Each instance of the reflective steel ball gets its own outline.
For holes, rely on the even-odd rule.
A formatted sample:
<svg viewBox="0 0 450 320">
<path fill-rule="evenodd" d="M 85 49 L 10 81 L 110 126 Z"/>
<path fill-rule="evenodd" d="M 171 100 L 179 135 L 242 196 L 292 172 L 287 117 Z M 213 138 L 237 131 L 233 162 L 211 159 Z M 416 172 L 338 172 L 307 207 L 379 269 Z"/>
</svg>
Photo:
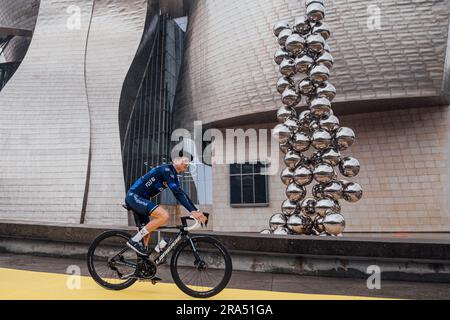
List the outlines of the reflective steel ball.
<svg viewBox="0 0 450 320">
<path fill-rule="evenodd" d="M 289 23 L 286 21 L 279 21 L 273 25 L 273 31 L 275 36 L 278 37 L 281 31 L 285 30 L 286 29 L 290 29 Z"/>
<path fill-rule="evenodd" d="M 306 195 L 306 189 L 302 186 L 297 185 L 296 183 L 293 183 L 289 185 L 286 190 L 286 195 L 288 199 L 292 202 L 298 202 L 304 199 Z"/>
<path fill-rule="evenodd" d="M 294 182 L 294 171 L 289 169 L 290 168 L 285 168 L 281 173 L 280 177 L 284 185 L 285 184 L 287 186 Z"/>
<path fill-rule="evenodd" d="M 268 229 L 263 229 L 265 230 L 260 231 L 260 234 L 272 234 L 272 231 Z"/>
<path fill-rule="evenodd" d="M 324 130 L 328 131 L 331 134 L 335 132 L 339 127 L 340 123 L 337 117 L 333 115 L 330 115 L 329 117 L 321 119 L 319 123 L 320 123 L 320 127 Z"/>
<path fill-rule="evenodd" d="M 319 85 L 328 80 L 329 78 L 329 70 L 326 66 L 322 65 L 315 65 L 311 70 L 309 75 L 311 79 L 315 84 Z"/>
<path fill-rule="evenodd" d="M 285 50 L 283 48 L 279 48 L 276 52 L 274 56 L 274 60 L 279 66 L 285 58 L 290 58 L 289 53 Z"/>
<path fill-rule="evenodd" d="M 289 87 L 293 86 L 294 85 L 294 81 L 290 78 L 286 77 L 281 77 L 278 81 L 276 87 L 277 85 L 277 91 L 281 94 Z"/>
<path fill-rule="evenodd" d="M 299 126 L 304 129 L 309 129 L 310 122 L 314 119 L 313 118 L 310 111 L 308 110 L 306 110 L 301 112 L 298 119 L 299 119 Z"/>
<path fill-rule="evenodd" d="M 336 94 L 336 89 L 332 84 L 327 81 L 325 81 L 317 88 L 317 92 L 316 93 L 318 98 L 326 98 L 331 101 L 335 98 Z"/>
<path fill-rule="evenodd" d="M 290 131 L 289 127 L 284 124 L 278 124 L 272 131 L 272 136 L 276 139 L 282 144 L 288 142 L 292 134 L 291 129 Z"/>
<path fill-rule="evenodd" d="M 329 148 L 324 150 L 323 151 L 321 154 L 321 158 L 323 162 L 328 164 L 334 167 L 335 166 L 336 166 L 340 163 L 341 159 L 341 155 L 340 152 L 333 148 Z"/>
<path fill-rule="evenodd" d="M 278 36 L 278 42 L 280 45 L 280 46 L 284 47 L 289 36 L 293 34 L 293 31 L 290 29 L 285 29 L 281 31 Z"/>
<path fill-rule="evenodd" d="M 304 218 L 297 214 L 289 217 L 287 221 L 287 226 L 290 231 L 296 234 L 303 234 L 305 233 L 307 228 L 307 224 Z"/>
<path fill-rule="evenodd" d="M 294 183 L 300 186 L 304 186 L 308 185 L 312 182 L 313 178 L 313 173 L 308 167 L 304 166 L 299 166 L 294 172 Z"/>
<path fill-rule="evenodd" d="M 286 77 L 290 77 L 294 75 L 296 71 L 295 63 L 294 59 L 290 58 L 285 58 L 280 65 L 280 70 L 279 70 L 282 75 Z"/>
<path fill-rule="evenodd" d="M 331 113 L 331 103 L 328 99 L 324 98 L 314 98 L 310 103 L 310 110 L 313 117 L 321 119 L 329 117 Z"/>
<path fill-rule="evenodd" d="M 281 144 L 280 145 L 280 151 L 285 154 L 290 150 L 292 149 L 292 145 L 291 147 L 289 140 L 288 142 Z"/>
<path fill-rule="evenodd" d="M 293 170 L 301 163 L 302 157 L 297 152 L 293 151 L 288 151 L 284 159 L 284 161 L 286 165 L 289 169 Z"/>
<path fill-rule="evenodd" d="M 306 44 L 309 52 L 313 54 L 319 54 L 323 52 L 325 45 L 325 40 L 321 35 L 317 34 L 311 34 L 313 35 L 309 35 L 306 39 Z"/>
<path fill-rule="evenodd" d="M 334 200 L 338 200 L 342 198 L 343 196 L 343 190 L 342 186 L 339 182 L 335 181 L 333 181 L 323 187 L 323 193 L 325 196 Z"/>
<path fill-rule="evenodd" d="M 312 217 L 316 216 L 315 207 L 317 200 L 310 198 L 305 198 L 301 203 L 300 207 L 303 215 Z"/>
<path fill-rule="evenodd" d="M 301 132 L 299 132 L 295 134 L 294 135 L 291 142 L 292 147 L 295 151 L 302 152 L 307 151 L 309 148 L 311 144 L 311 139 L 309 135 L 305 133 Z"/>
<path fill-rule="evenodd" d="M 293 29 L 300 34 L 304 35 L 308 33 L 311 29 L 309 22 L 305 16 L 299 16 L 301 17 L 296 17 L 294 21 Z"/>
<path fill-rule="evenodd" d="M 331 49 L 327 42 L 326 42 L 324 47 L 324 51 L 329 52 L 327 53 L 331 53 Z"/>
<path fill-rule="evenodd" d="M 282 95 L 282 103 L 289 106 L 296 106 L 301 100 L 301 95 L 297 94 L 297 92 L 291 88 L 286 88 Z"/>
<path fill-rule="evenodd" d="M 315 89 L 315 86 L 311 80 L 312 79 L 306 78 L 299 82 L 298 87 L 300 93 L 306 96 L 307 95 L 311 94 Z"/>
<path fill-rule="evenodd" d="M 292 33 L 286 40 L 285 44 L 286 50 L 290 53 L 294 55 L 298 55 L 305 47 L 306 46 L 305 41 L 305 39 L 298 34 L 296 33 Z"/>
<path fill-rule="evenodd" d="M 313 134 L 311 139 L 311 143 L 314 148 L 318 150 L 323 150 L 327 148 L 331 145 L 332 139 L 332 137 L 328 131 L 322 130 L 316 130 Z"/>
<path fill-rule="evenodd" d="M 325 51 L 316 59 L 316 62 L 317 64 L 326 66 L 329 70 L 330 69 L 332 68 L 334 63 L 334 59 L 331 54 Z"/>
<path fill-rule="evenodd" d="M 355 140 L 355 134 L 352 129 L 351 129 L 347 127 L 342 127 L 336 131 L 335 140 L 336 148 L 337 146 L 340 151 L 345 150 L 353 145 L 353 144 Z"/>
<path fill-rule="evenodd" d="M 325 15 L 325 9 L 324 5 L 321 4 L 316 2 L 313 2 L 307 6 L 307 12 L 306 10 L 307 16 L 309 21 L 314 22 L 320 21 L 324 19 Z"/>
<path fill-rule="evenodd" d="M 295 118 L 288 118 L 284 123 L 289 129 L 292 133 L 293 132 L 297 131 L 298 127 L 298 120 Z"/>
<path fill-rule="evenodd" d="M 319 34 L 326 40 L 330 37 L 331 33 L 329 26 L 325 23 L 321 22 L 320 23 L 316 23 L 312 29 L 312 33 L 315 34 Z"/>
<path fill-rule="evenodd" d="M 346 157 L 341 160 L 339 167 L 341 174 L 345 176 L 346 177 L 353 177 L 357 176 L 360 170 L 360 165 L 359 161 L 355 158 L 351 157 Z"/>
<path fill-rule="evenodd" d="M 279 227 L 273 231 L 273 234 L 276 235 L 287 235 L 289 234 L 289 230 L 285 227 Z"/>
<path fill-rule="evenodd" d="M 338 202 L 328 198 L 323 198 L 318 200 L 315 206 L 315 210 L 316 214 L 322 217 L 324 217 L 327 213 L 332 212 L 340 213 L 341 209 L 341 208 L 338 203 Z"/>
<path fill-rule="evenodd" d="M 316 165 L 313 172 L 314 178 L 317 182 L 324 184 L 328 184 L 329 183 L 334 179 L 335 175 L 334 168 L 330 165 L 325 163 L 323 164 Z"/>
<path fill-rule="evenodd" d="M 296 118 L 297 116 L 296 110 L 291 107 L 283 106 L 278 110 L 277 115 L 278 122 L 282 123 L 286 122 L 289 118 Z"/>
<path fill-rule="evenodd" d="M 270 229 L 273 231 L 277 228 L 281 226 L 282 227 L 286 225 L 287 219 L 285 215 L 280 213 L 279 213 L 272 216 L 269 221 Z"/>
<path fill-rule="evenodd" d="M 295 59 L 296 71 L 299 73 L 307 73 L 311 67 L 313 65 L 314 61 L 311 57 L 306 54 L 302 55 L 300 55 Z"/>
<path fill-rule="evenodd" d="M 297 209 L 297 203 L 295 202 L 293 202 L 288 199 L 289 200 L 285 200 L 282 204 L 282 213 L 287 216 L 289 216 L 295 214 Z"/>
<path fill-rule="evenodd" d="M 352 182 L 350 182 L 344 186 L 343 193 L 343 198 L 347 201 L 353 203 L 357 202 L 361 199 L 363 195 L 363 191 L 361 186 L 359 184 Z"/>
<path fill-rule="evenodd" d="M 336 236 L 340 234 L 344 231 L 346 225 L 344 217 L 341 214 L 337 213 L 331 213 L 324 217 L 323 224 L 325 228 L 326 232 Z"/>
</svg>

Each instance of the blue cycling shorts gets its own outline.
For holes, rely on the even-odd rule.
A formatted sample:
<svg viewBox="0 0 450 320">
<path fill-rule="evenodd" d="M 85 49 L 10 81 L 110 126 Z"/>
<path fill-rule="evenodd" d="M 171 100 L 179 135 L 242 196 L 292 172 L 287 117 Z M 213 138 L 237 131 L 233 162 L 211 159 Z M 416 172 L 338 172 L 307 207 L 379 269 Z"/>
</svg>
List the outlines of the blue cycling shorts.
<svg viewBox="0 0 450 320">
<path fill-rule="evenodd" d="M 130 191 L 129 191 L 126 197 L 125 202 L 127 206 L 140 216 L 142 222 L 147 222 L 147 224 L 150 220 L 149 217 L 154 210 L 159 206 L 151 201 L 136 194 Z"/>
</svg>

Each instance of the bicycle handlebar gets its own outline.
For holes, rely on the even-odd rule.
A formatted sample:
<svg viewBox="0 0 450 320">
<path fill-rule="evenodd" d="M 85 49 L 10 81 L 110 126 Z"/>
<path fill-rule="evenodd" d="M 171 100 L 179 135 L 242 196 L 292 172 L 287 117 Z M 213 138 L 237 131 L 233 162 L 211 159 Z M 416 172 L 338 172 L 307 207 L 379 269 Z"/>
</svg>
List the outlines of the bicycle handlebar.
<svg viewBox="0 0 450 320">
<path fill-rule="evenodd" d="M 200 224 L 203 229 L 203 223 L 200 223 L 196 218 L 191 215 L 192 216 L 186 217 L 181 217 L 182 224 L 186 232 L 187 231 L 191 231 L 197 229 Z M 209 213 L 204 212 L 203 214 L 204 214 L 207 219 L 205 223 L 205 227 L 207 226 L 209 218 Z M 195 221 L 194 225 L 189 227 L 187 224 L 187 220 L 193 220 Z"/>
</svg>

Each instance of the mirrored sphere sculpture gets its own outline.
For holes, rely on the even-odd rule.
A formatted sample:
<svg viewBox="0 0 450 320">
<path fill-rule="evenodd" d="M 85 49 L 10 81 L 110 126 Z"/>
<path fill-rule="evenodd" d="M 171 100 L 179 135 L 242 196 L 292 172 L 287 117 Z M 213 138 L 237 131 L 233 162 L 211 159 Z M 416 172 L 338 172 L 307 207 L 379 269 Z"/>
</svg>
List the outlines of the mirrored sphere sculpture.
<svg viewBox="0 0 450 320">
<path fill-rule="evenodd" d="M 281 181 L 286 187 L 285 192 L 287 199 L 281 205 L 282 213 L 272 216 L 270 220 L 270 229 L 261 232 L 283 235 L 290 234 L 299 234 L 321 236 L 342 236 L 346 222 L 341 214 L 340 198 L 352 203 L 359 201 L 364 194 L 360 184 L 341 179 L 338 173 L 344 177 L 356 177 L 360 170 L 360 164 L 357 159 L 342 153 L 355 143 L 355 133 L 349 127 L 342 127 L 338 117 L 333 113 L 332 104 L 336 96 L 336 89 L 329 81 L 331 71 L 335 62 L 327 41 L 331 35 L 330 27 L 324 22 L 325 14 L 324 0 L 305 0 L 306 15 L 295 17 L 293 24 L 288 21 L 279 21 L 273 25 L 273 31 L 279 46 L 273 58 L 274 67 L 278 67 L 281 75 L 276 84 L 276 89 L 281 96 L 281 102 L 285 105 L 277 111 L 278 125 L 272 130 L 273 137 L 278 141 L 280 152 L 286 166 L 280 174 Z M 298 115 L 294 107 L 307 108 Z M 311 190 L 312 198 L 307 198 L 307 190 Z M 301 105 L 303 95 L 307 103 Z"/>
</svg>

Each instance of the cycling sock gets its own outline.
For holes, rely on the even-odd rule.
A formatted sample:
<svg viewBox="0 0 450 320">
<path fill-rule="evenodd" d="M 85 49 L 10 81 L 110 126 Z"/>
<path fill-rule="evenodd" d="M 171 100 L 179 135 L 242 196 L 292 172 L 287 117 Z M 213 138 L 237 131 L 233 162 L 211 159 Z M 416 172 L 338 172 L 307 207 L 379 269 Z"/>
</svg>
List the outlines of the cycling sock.
<svg viewBox="0 0 450 320">
<path fill-rule="evenodd" d="M 145 236 L 149 234 L 149 233 L 146 227 L 143 227 L 132 239 L 132 241 L 137 242 L 141 241 Z"/>
</svg>

